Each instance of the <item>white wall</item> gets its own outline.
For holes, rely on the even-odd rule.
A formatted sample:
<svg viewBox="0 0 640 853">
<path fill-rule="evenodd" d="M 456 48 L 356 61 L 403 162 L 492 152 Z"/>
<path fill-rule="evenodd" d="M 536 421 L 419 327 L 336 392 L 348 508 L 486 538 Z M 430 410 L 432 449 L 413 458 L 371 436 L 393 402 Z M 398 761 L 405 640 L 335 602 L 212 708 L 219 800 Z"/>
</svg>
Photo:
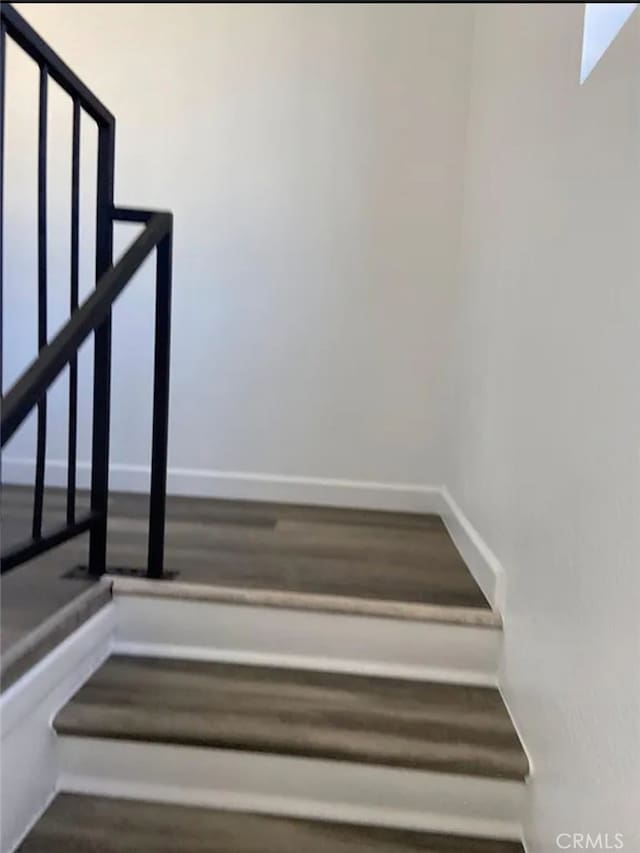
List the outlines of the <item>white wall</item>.
<svg viewBox="0 0 640 853">
<path fill-rule="evenodd" d="M 25 16 L 108 105 L 117 117 L 116 203 L 173 209 L 175 216 L 174 317 L 170 466 L 175 469 L 215 470 L 439 484 L 443 471 L 440 449 L 445 351 L 449 333 L 461 199 L 463 146 L 471 17 L 469 8 L 452 6 L 97 4 L 17 4 Z M 149 455 L 152 281 L 149 270 L 116 307 L 112 460 L 117 466 L 146 465 Z M 35 261 L 23 258 L 30 245 L 13 234 L 8 250 L 19 257 L 9 263 L 31 272 L 15 277 L 6 313 L 19 301 L 19 318 L 7 343 L 9 373 L 17 374 L 33 351 L 36 325 L 26 318 L 25 287 L 35 300 Z M 9 182 L 7 203 L 17 228 L 24 232 L 23 190 L 36 156 L 26 139 L 33 124 L 37 84 L 33 71 L 29 103 L 23 93 L 9 116 L 9 151 L 29 161 L 21 167 L 22 183 Z M 61 460 L 66 440 L 63 387 L 52 403 L 56 424 L 48 455 Z M 16 438 L 6 457 L 33 457 L 33 427 Z M 61 120 L 52 146 L 63 162 L 71 145 Z M 69 243 L 66 207 L 56 221 L 63 253 Z M 67 300 L 67 272 L 62 269 L 55 299 Z M 88 459 L 88 415 L 83 424 L 81 458 Z M 91 284 L 88 265 L 83 287 Z"/>
<path fill-rule="evenodd" d="M 527 830 L 530 852 L 555 851 L 558 832 L 606 833 L 625 832 L 625 850 L 639 850 L 640 734 L 640 563 L 640 251 L 640 15 L 635 13 L 582 88 L 579 84 L 583 5 L 504 4 L 477 7 L 473 54 L 458 334 L 452 348 L 456 365 L 452 384 L 449 483 L 452 493 L 503 564 L 507 585 L 504 680 L 508 700 L 533 759 L 534 773 Z"/>
<path fill-rule="evenodd" d="M 173 208 L 176 215 L 175 322 L 170 458 L 172 467 L 446 484 L 504 567 L 507 586 L 504 682 L 508 699 L 534 762 L 527 837 L 531 853 L 554 851 L 560 832 L 625 833 L 625 849 L 636 850 L 639 769 L 640 533 L 640 290 L 638 239 L 640 220 L 640 15 L 634 15 L 581 89 L 579 85 L 582 5 L 506 4 L 476 7 L 468 124 L 466 112 L 470 9 L 459 6 L 56 6 L 22 5 L 21 10 L 118 115 L 117 202 Z M 144 465 L 148 456 L 151 281 L 147 273 L 116 310 L 113 460 L 123 466 Z M 36 288 L 24 234 L 34 223 L 20 202 L 8 253 L 23 278 L 7 299 L 24 315 Z M 30 122 L 22 101 L 7 146 L 24 158 L 9 176 L 8 206 L 28 183 L 35 150 L 23 144 Z M 24 324 L 9 330 L 10 373 L 26 353 Z M 464 219 L 459 237 L 464 130 L 467 135 Z M 58 429 L 51 442 L 52 455 L 63 456 L 64 430 Z M 85 235 L 84 287 L 89 286 L 90 228 Z M 14 454 L 32 455 L 32 445 L 18 437 Z"/>
</svg>

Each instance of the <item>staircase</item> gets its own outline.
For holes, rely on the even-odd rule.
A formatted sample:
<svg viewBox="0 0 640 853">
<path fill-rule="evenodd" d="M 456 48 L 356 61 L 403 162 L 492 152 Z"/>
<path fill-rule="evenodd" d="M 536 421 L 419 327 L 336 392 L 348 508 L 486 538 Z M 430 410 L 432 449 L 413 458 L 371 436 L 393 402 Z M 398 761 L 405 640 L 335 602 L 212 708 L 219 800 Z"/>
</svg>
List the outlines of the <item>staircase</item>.
<svg viewBox="0 0 640 853">
<path fill-rule="evenodd" d="M 300 656 L 300 666 L 292 666 L 283 646 L 279 653 L 290 665 L 249 664 L 245 654 L 216 647 L 181 645 L 163 611 L 167 604 L 178 605 L 172 619 L 220 627 L 214 605 L 208 602 L 120 594 L 115 583 L 116 622 L 107 659 L 53 717 L 57 759 L 57 797 L 19 849 L 24 851 L 91 850 L 282 850 L 307 840 L 312 849 L 359 850 L 518 850 L 519 821 L 528 762 L 497 687 L 348 671 L 316 668 L 322 655 Z M 121 653 L 128 646 L 126 609 L 147 609 L 146 656 Z M 333 619 L 367 620 L 365 616 L 324 615 L 328 633 Z M 296 652 L 296 632 L 305 629 L 291 624 L 289 652 Z M 287 636 L 287 612 L 279 611 L 283 644 Z M 470 631 L 465 625 L 448 625 L 449 633 Z M 161 838 L 168 821 L 175 840 Z M 395 668 L 378 662 L 379 672 Z M 420 625 L 427 641 L 430 625 Z M 154 635 L 162 634 L 162 644 L 154 644 Z M 161 654 L 169 645 L 173 657 Z M 428 645 L 422 655 L 429 662 Z"/>
<path fill-rule="evenodd" d="M 185 581 L 159 582 L 114 576 L 100 582 L 110 587 L 112 600 L 39 664 L 49 663 L 35 677 L 53 680 L 41 689 L 40 729 L 23 732 L 19 740 L 47 737 L 51 749 L 44 773 L 54 779 L 44 812 L 16 849 L 23 851 L 89 850 L 100 851 L 272 851 L 308 849 L 346 851 L 519 851 L 528 761 L 496 683 L 502 630 L 499 616 L 486 605 L 468 606 L 406 602 L 245 587 L 234 588 Z M 448 535 L 434 517 L 426 516 L 420 534 L 402 526 L 403 516 L 375 513 L 374 538 L 386 530 L 430 542 Z M 5 728 L 28 726 L 11 707 L 24 691 L 35 690 L 29 674 L 10 689 L 3 713 Z M 372 520 L 345 509 L 340 512 L 344 530 L 366 532 Z M 4 762 L 11 761 L 14 747 L 3 740 Z M 424 577 L 433 576 L 437 563 L 425 561 Z M 283 577 L 292 563 L 282 560 Z"/>
<path fill-rule="evenodd" d="M 503 624 L 459 556 L 440 518 L 353 510 L 227 505 L 188 504 L 188 514 L 165 531 L 180 578 L 169 581 L 164 571 L 171 252 L 171 215 L 113 207 L 114 118 L 8 4 L 2 6 L 2 45 L 8 34 L 38 62 L 41 70 L 40 163 L 46 164 L 46 85 L 50 74 L 74 98 L 74 141 L 81 108 L 99 125 L 98 231 L 95 291 L 83 305 L 72 304 L 70 320 L 52 342 L 42 338 L 38 358 L 3 399 L 2 445 L 35 407 L 39 415 L 32 538 L 2 556 L 5 573 L 87 532 L 91 535 L 88 573 L 103 592 L 82 619 L 68 607 L 72 626 L 2 694 L 2 853 L 215 851 L 275 853 L 282 851 L 455 851 L 459 853 L 520 852 L 522 815 L 529 764 L 497 684 Z M 158 260 L 152 475 L 146 577 L 107 572 L 109 384 L 111 306 L 146 256 L 156 248 Z M 70 438 L 66 522 L 51 533 L 42 530 L 47 390 L 65 366 L 75 373 L 77 349 L 91 332 L 95 337 L 92 485 L 87 515 L 76 516 L 75 439 Z M 112 228 L 115 220 L 140 221 L 145 229 L 116 265 L 112 265 Z M 46 196 L 40 205 L 39 250 L 45 266 L 38 285 L 46 307 Z M 197 580 L 188 575 L 193 551 L 206 570 Z M 76 398 L 70 398 L 70 436 L 74 433 Z"/>
</svg>

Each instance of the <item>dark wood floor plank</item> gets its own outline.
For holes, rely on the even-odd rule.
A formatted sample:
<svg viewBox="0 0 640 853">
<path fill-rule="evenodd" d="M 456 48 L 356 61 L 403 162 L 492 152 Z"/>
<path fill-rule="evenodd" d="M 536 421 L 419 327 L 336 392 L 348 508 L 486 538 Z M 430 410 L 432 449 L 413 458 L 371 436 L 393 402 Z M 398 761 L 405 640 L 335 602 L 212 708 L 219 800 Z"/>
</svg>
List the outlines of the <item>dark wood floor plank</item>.
<svg viewBox="0 0 640 853">
<path fill-rule="evenodd" d="M 91 583 L 71 601 L 44 620 L 33 630 L 21 636 L 3 652 L 0 658 L 0 691 L 4 691 L 100 610 L 112 601 L 111 583 Z M 3 625 L 3 637 L 6 632 Z"/>
<path fill-rule="evenodd" d="M 520 843 L 381 828 L 230 812 L 84 796 L 59 794 L 19 848 L 19 853 L 154 853 L 436 853 L 524 853 Z"/>
<path fill-rule="evenodd" d="M 70 581 L 63 579 L 62 575 L 76 564 L 86 562 L 87 548 L 87 536 L 81 536 L 72 548 L 67 545 L 39 557 L 3 576 L 0 582 L 0 643 L 3 654 L 76 598 L 93 585 L 92 581 L 81 579 Z"/>
<path fill-rule="evenodd" d="M 168 497 L 165 567 L 178 570 L 181 581 L 213 585 L 377 600 L 489 609 L 485 598 L 437 516 L 240 501 Z M 60 577 L 70 568 L 87 562 L 87 535 L 45 554 L 2 578 L 0 583 L 3 650 L 8 648 L 79 594 L 81 585 Z M 143 568 L 146 562 L 148 497 L 142 495 L 114 493 L 110 499 L 108 564 L 116 567 Z M 29 537 L 32 518 L 32 488 L 2 486 L 2 549 Z M 49 488 L 45 491 L 44 524 L 45 530 L 65 521 L 66 490 Z M 78 511 L 88 507 L 88 492 L 77 492 Z"/>
<path fill-rule="evenodd" d="M 470 592 L 467 581 L 446 575 L 446 571 L 436 571 L 379 560 L 333 556 L 316 556 L 294 552 L 285 557 L 267 551 L 252 551 L 224 546 L 211 550 L 193 545 L 176 548 L 169 544 L 165 553 L 165 564 L 168 569 L 178 569 L 180 581 L 223 586 L 336 596 L 459 607 L 479 607 L 489 609 L 477 589 Z M 113 566 L 132 568 L 140 565 L 140 552 L 136 543 L 126 544 L 121 539 L 110 548 Z"/>
<path fill-rule="evenodd" d="M 527 760 L 500 695 L 496 689 L 279 668 L 203 662 L 114 656 L 85 684 L 55 720 L 55 728 L 61 734 L 141 740 L 312 757 L 521 780 L 527 775 Z"/>
</svg>

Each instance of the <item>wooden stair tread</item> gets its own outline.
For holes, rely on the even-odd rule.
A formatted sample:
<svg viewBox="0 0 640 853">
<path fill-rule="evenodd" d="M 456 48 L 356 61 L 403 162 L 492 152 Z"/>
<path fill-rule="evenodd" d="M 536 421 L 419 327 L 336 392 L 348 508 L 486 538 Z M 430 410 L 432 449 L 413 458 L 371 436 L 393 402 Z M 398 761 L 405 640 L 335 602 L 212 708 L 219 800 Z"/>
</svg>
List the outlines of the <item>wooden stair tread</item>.
<svg viewBox="0 0 640 853">
<path fill-rule="evenodd" d="M 210 810 L 183 806 L 66 794 L 59 794 L 19 848 L 19 853 L 130 853 L 218 853 L 282 853 L 286 851 L 312 853 L 434 853 L 523 853 L 523 847 L 517 842 L 472 838 L 395 829 L 276 817 L 238 812 Z"/>
<path fill-rule="evenodd" d="M 283 668 L 114 655 L 84 685 L 55 719 L 55 730 L 62 735 L 123 739 L 302 756 L 514 780 L 524 780 L 528 771 L 527 759 L 497 688 L 424 682 Z"/>
</svg>

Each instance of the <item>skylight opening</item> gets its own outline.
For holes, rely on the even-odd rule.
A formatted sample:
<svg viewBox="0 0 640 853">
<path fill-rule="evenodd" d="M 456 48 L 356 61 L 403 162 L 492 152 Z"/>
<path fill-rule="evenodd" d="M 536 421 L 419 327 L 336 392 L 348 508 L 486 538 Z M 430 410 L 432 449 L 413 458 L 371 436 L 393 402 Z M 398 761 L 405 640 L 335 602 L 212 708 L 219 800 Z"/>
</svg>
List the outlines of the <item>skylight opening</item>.
<svg viewBox="0 0 640 853">
<path fill-rule="evenodd" d="M 585 3 L 582 60 L 581 65 L 580 84 L 584 83 L 587 78 L 613 41 L 627 20 L 637 7 L 638 3 Z"/>
</svg>

